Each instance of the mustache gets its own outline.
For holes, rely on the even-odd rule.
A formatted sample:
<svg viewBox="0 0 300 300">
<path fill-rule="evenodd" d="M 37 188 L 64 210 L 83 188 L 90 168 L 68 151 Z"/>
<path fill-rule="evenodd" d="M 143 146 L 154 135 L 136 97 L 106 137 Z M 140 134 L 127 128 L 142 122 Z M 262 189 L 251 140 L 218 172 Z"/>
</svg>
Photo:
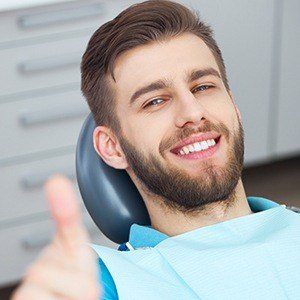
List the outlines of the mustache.
<svg viewBox="0 0 300 300">
<path fill-rule="evenodd" d="M 226 136 L 224 137 L 228 140 L 230 133 L 229 129 L 223 123 L 217 124 L 210 123 L 206 122 L 202 126 L 197 128 L 193 127 L 185 127 L 181 130 L 177 132 L 176 133 L 174 137 L 172 137 L 161 143 L 160 150 L 161 154 L 165 150 L 170 148 L 178 142 L 195 134 L 200 134 L 208 132 L 214 131 L 221 135 Z"/>
</svg>

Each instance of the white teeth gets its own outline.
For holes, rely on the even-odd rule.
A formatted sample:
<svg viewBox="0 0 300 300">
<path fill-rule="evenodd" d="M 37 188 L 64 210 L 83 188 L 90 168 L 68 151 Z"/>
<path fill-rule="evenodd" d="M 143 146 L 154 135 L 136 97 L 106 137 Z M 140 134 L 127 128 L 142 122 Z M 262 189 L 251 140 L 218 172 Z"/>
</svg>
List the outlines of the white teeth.
<svg viewBox="0 0 300 300">
<path fill-rule="evenodd" d="M 193 145 L 188 145 L 188 148 L 190 152 L 194 152 L 195 151 Z"/>
<path fill-rule="evenodd" d="M 202 141 L 201 143 L 202 149 L 207 149 L 209 147 L 207 142 L 206 141 Z"/>
<path fill-rule="evenodd" d="M 200 142 L 196 142 L 196 143 L 185 146 L 180 150 L 180 154 L 182 155 L 187 154 L 192 152 L 204 150 L 215 145 L 216 144 L 213 138 L 209 140 Z"/>
<path fill-rule="evenodd" d="M 183 147 L 182 151 L 183 150 L 186 155 L 187 153 L 188 155 L 189 151 L 188 147 L 184 146 L 186 147 Z"/>
<path fill-rule="evenodd" d="M 201 151 L 202 149 L 201 145 L 199 144 L 201 143 L 195 143 L 194 145 L 195 151 Z"/>
</svg>

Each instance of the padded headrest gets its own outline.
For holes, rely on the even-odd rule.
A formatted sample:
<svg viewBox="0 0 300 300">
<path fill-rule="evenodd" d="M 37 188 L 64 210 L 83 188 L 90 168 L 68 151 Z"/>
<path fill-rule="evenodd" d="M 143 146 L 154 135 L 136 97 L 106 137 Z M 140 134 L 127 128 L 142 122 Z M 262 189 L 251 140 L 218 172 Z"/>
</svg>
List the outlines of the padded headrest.
<svg viewBox="0 0 300 300">
<path fill-rule="evenodd" d="M 130 226 L 134 223 L 141 225 L 149 225 L 151 224 L 148 212 L 141 196 L 135 185 L 125 170 L 116 169 L 111 167 L 105 163 L 95 150 L 93 144 L 93 132 L 96 126 L 91 112 L 83 124 L 78 140 L 76 151 L 76 172 L 79 189 L 85 205 L 93 220 L 104 235 L 112 241 L 119 244 L 126 243 L 129 238 L 129 234 Z"/>
</svg>

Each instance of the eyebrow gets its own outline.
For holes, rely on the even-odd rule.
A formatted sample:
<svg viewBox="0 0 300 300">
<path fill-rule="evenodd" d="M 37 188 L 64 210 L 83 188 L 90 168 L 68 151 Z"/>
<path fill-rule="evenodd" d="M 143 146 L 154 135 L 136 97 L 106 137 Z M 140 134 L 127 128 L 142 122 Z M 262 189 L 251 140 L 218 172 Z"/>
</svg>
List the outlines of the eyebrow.
<svg viewBox="0 0 300 300">
<path fill-rule="evenodd" d="M 165 88 L 170 86 L 167 82 L 166 80 L 160 80 L 156 81 L 149 84 L 141 88 L 134 92 L 130 99 L 130 106 L 132 106 L 135 101 L 142 95 L 147 93 Z M 186 79 L 187 82 L 191 82 L 201 78 L 202 77 L 211 75 L 217 77 L 221 79 L 221 77 L 219 73 L 216 69 L 212 68 L 204 68 L 206 69 L 201 69 L 192 71 L 191 73 L 187 74 Z"/>
<path fill-rule="evenodd" d="M 219 78 L 220 80 L 221 78 L 221 76 L 217 70 L 211 67 L 209 68 L 201 69 L 192 71 L 190 75 L 188 73 L 187 80 L 185 81 L 189 82 L 194 81 L 202 77 L 207 76 L 214 76 Z"/>
</svg>

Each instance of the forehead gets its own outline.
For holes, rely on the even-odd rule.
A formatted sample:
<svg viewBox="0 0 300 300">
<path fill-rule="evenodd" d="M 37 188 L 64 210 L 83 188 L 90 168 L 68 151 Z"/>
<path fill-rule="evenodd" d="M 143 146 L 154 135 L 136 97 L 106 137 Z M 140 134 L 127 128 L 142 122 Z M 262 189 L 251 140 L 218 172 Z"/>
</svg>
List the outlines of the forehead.
<svg viewBox="0 0 300 300">
<path fill-rule="evenodd" d="M 114 73 L 116 81 L 115 85 L 115 89 L 119 97 L 127 97 L 139 87 L 162 78 L 167 78 L 169 82 L 173 81 L 175 82 L 184 79 L 188 71 L 196 69 L 201 69 L 207 67 L 212 67 L 219 71 L 219 69 L 212 53 L 206 44 L 196 35 L 189 33 L 185 33 L 177 37 L 173 37 L 165 41 L 155 42 L 137 47 L 122 54 L 115 60 Z"/>
</svg>

